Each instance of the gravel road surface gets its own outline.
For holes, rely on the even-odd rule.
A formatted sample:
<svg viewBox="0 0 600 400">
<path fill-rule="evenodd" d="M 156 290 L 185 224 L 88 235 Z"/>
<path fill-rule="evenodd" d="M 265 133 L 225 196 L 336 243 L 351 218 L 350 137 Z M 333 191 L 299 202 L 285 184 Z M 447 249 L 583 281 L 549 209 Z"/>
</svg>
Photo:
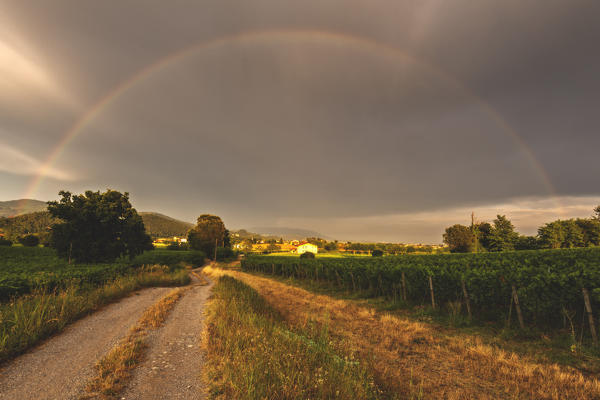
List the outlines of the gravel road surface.
<svg viewBox="0 0 600 400">
<path fill-rule="evenodd" d="M 209 296 L 212 284 L 205 286 L 198 286 L 198 279 L 192 275 L 192 279 L 196 285 L 185 293 L 175 306 L 162 327 L 150 333 L 147 341 L 149 348 L 143 361 L 134 371 L 133 378 L 124 394 L 120 395 L 120 399 L 204 399 L 205 395 L 200 379 L 202 356 L 199 345 L 204 321 L 204 305 Z"/>
<path fill-rule="evenodd" d="M 60 334 L 53 337 L 44 343 L 9 363 L 0 370 L 0 399 L 20 400 L 65 399 L 76 399 L 85 392 L 85 386 L 94 375 L 94 365 L 103 356 L 127 333 L 130 327 L 134 325 L 145 309 L 153 304 L 172 288 L 152 288 L 143 290 L 118 302 L 107 306 L 101 310 L 72 324 Z"/>
</svg>

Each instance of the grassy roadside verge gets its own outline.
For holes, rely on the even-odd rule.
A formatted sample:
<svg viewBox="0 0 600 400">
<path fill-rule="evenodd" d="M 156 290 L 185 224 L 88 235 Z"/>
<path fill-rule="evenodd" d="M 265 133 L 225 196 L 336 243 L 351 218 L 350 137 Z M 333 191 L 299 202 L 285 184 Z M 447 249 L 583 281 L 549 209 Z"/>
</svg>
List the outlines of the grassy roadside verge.
<svg viewBox="0 0 600 400">
<path fill-rule="evenodd" d="M 284 277 L 256 272 L 247 272 L 253 275 L 269 279 L 306 290 L 312 293 L 329 296 L 336 299 L 351 301 L 360 306 L 370 308 L 379 313 L 389 314 L 416 322 L 422 322 L 435 326 L 436 335 L 446 338 L 459 337 L 463 335 L 475 336 L 484 344 L 525 357 L 535 362 L 544 363 L 553 363 L 578 370 L 585 375 L 600 378 L 600 349 L 581 345 L 573 340 L 570 330 L 559 331 L 550 334 L 530 329 L 522 332 L 514 322 L 511 328 L 498 323 L 484 323 L 480 321 L 468 321 L 464 305 L 448 304 L 437 310 L 432 310 L 430 306 L 417 306 L 406 303 L 399 299 L 393 300 L 382 297 L 365 297 L 358 293 L 352 293 L 329 284 L 319 283 L 293 277 Z"/>
<path fill-rule="evenodd" d="M 149 330 L 158 328 L 163 324 L 167 316 L 186 289 L 180 288 L 172 291 L 146 310 L 137 323 L 123 340 L 118 344 L 103 358 L 97 363 L 96 368 L 97 376 L 87 385 L 88 395 L 82 398 L 89 399 L 113 399 L 118 398 L 118 394 L 122 392 L 131 377 L 131 372 L 141 360 L 146 346 L 146 338 Z"/>
<path fill-rule="evenodd" d="M 374 399 L 380 397 L 372 378 L 361 364 L 346 355 L 336 353 L 329 343 L 328 330 L 308 326 L 302 330 L 291 330 L 282 317 L 253 289 L 240 281 L 228 276 L 221 276 L 213 287 L 213 297 L 208 305 L 206 327 L 203 338 L 203 345 L 206 352 L 206 364 L 203 369 L 204 378 L 208 386 L 210 398 L 217 399 L 243 398 L 248 399 L 282 399 L 311 398 L 363 399 Z"/>
<path fill-rule="evenodd" d="M 266 277 L 245 273 L 231 268 L 225 269 L 206 267 L 203 271 L 213 276 L 230 275 L 252 287 L 278 312 L 293 329 L 302 329 L 308 321 L 329 328 L 331 346 L 342 351 L 353 351 L 357 359 L 369 368 L 378 387 L 382 389 L 385 395 L 396 395 L 400 398 L 495 399 L 501 398 L 528 399 L 600 399 L 600 381 L 574 370 L 547 363 L 537 363 L 532 360 L 484 343 L 475 335 L 450 335 L 440 334 L 438 325 L 427 322 L 420 322 L 385 312 L 379 312 L 373 307 L 367 307 L 356 301 L 351 301 L 318 294 Z"/>
<path fill-rule="evenodd" d="M 120 277 L 107 283 L 100 287 L 83 289 L 79 287 L 71 287 L 61 291 L 49 292 L 40 291 L 16 299 L 9 303 L 0 304 L 0 364 L 23 352 L 45 338 L 62 330 L 70 323 L 105 305 L 122 298 L 133 291 L 146 287 L 159 286 L 177 286 L 189 283 L 189 277 L 186 270 L 180 269 L 172 271 L 168 267 L 158 266 L 150 266 L 140 269 L 137 274 Z"/>
</svg>

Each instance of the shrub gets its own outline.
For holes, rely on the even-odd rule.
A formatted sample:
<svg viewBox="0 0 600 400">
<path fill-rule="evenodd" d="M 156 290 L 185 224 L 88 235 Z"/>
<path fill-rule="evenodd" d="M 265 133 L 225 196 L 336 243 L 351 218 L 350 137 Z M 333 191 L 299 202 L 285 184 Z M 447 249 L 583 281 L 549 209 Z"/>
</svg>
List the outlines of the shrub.
<svg viewBox="0 0 600 400">
<path fill-rule="evenodd" d="M 311 252 L 304 252 L 306 253 L 302 253 L 300 256 L 301 259 L 313 259 L 315 258 L 315 254 Z"/>
<path fill-rule="evenodd" d="M 379 257 L 383 256 L 383 251 L 378 249 L 372 251 L 372 256 L 375 257 Z"/>
<path fill-rule="evenodd" d="M 12 245 L 12 241 L 9 240 L 2 237 L 0 237 L 0 246 L 10 246 Z"/>
<path fill-rule="evenodd" d="M 33 235 L 30 234 L 23 237 L 19 238 L 19 242 L 24 246 L 29 247 L 34 247 L 38 245 L 39 243 L 39 239 L 37 236 Z"/>
<path fill-rule="evenodd" d="M 220 261 L 233 258 L 237 255 L 235 253 L 231 248 L 223 247 L 218 247 L 217 250 L 217 260 Z"/>
<path fill-rule="evenodd" d="M 205 254 L 200 251 L 187 251 L 154 250 L 150 251 L 147 251 L 140 255 L 136 256 L 132 262 L 134 266 L 149 265 L 167 265 L 171 267 L 174 267 L 182 263 L 190 265 L 195 267 L 203 265 L 205 260 Z"/>
</svg>

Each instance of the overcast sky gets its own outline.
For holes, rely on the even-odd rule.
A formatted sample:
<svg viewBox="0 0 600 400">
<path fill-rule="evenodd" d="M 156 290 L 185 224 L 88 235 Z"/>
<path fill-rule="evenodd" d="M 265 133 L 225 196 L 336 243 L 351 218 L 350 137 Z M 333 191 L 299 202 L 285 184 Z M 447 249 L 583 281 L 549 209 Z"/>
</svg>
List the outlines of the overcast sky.
<svg viewBox="0 0 600 400">
<path fill-rule="evenodd" d="M 600 200 L 600 54 L 598 50 L 600 1 L 511 1 L 344 0 L 283 2 L 279 0 L 149 1 L 12 1 L 0 0 L 0 201 L 20 198 L 55 199 L 60 189 L 73 191 L 115 189 L 129 192 L 137 210 L 156 211 L 189 221 L 206 212 L 221 215 L 229 227 L 282 226 L 311 229 L 341 239 L 439 243 L 446 225 L 469 222 L 473 210 L 479 220 L 490 220 L 496 213 L 507 214 L 523 233 L 534 233 L 538 224 L 561 217 L 589 216 Z M 64 137 L 84 117 L 75 136 L 52 163 L 46 163 Z M 41 170 L 44 178 L 30 190 Z"/>
</svg>

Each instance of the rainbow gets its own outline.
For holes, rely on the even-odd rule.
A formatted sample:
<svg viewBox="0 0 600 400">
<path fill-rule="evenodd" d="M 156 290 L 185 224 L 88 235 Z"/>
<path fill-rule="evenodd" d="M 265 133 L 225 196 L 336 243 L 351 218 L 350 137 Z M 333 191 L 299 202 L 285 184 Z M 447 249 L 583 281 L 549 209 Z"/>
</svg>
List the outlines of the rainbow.
<svg viewBox="0 0 600 400">
<path fill-rule="evenodd" d="M 45 176 L 72 141 L 108 107 L 125 93 L 166 67 L 180 61 L 193 54 L 233 43 L 255 43 L 263 41 L 288 41 L 297 40 L 320 43 L 329 43 L 343 46 L 358 47 L 367 51 L 397 59 L 408 60 L 447 82 L 452 84 L 464 94 L 476 102 L 489 116 L 514 142 L 523 151 L 536 174 L 540 177 L 549 194 L 556 200 L 556 191 L 542 165 L 536 158 L 527 144 L 496 110 L 451 75 L 390 45 L 365 38 L 344 33 L 316 30 L 272 30 L 268 31 L 254 31 L 236 34 L 210 39 L 179 50 L 143 68 L 136 73 L 113 88 L 84 113 L 64 134 L 27 186 L 22 198 L 26 199 L 34 196 Z"/>
</svg>

